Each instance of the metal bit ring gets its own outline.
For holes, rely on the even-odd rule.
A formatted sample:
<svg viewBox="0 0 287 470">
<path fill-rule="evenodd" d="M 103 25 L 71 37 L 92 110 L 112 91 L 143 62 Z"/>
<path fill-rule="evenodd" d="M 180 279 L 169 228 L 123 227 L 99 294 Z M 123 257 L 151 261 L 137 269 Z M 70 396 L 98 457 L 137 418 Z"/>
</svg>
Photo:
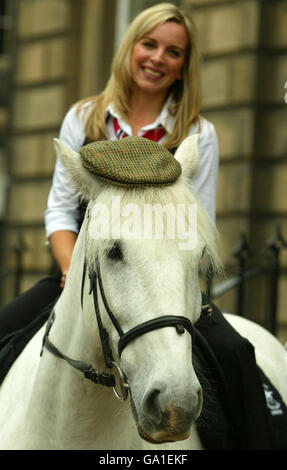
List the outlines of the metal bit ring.
<svg viewBox="0 0 287 470">
<path fill-rule="evenodd" d="M 115 395 L 120 401 L 124 401 L 126 400 L 128 396 L 128 392 L 130 388 L 126 380 L 126 378 L 123 372 L 119 366 L 113 361 L 112 362 L 113 366 L 116 368 L 120 381 L 120 385 L 121 393 L 120 395 L 116 388 L 114 385 L 113 390 Z"/>
</svg>

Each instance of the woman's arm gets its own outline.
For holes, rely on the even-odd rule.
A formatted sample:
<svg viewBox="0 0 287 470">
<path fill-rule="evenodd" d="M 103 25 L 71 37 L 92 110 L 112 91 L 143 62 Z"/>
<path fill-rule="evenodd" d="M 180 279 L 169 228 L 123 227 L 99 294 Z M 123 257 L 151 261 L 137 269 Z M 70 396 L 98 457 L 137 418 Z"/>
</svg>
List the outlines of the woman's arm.
<svg viewBox="0 0 287 470">
<path fill-rule="evenodd" d="M 76 241 L 78 232 L 80 215 L 79 210 L 79 202 L 75 195 L 76 191 L 72 186 L 66 169 L 63 164 L 59 155 L 57 157 L 52 185 L 48 199 L 47 208 L 45 212 L 45 226 L 47 239 L 49 240 L 52 252 L 61 270 L 62 274 L 61 287 L 64 287 L 66 275 L 68 271 L 74 246 Z M 61 127 L 59 138 L 67 145 L 75 151 L 78 152 L 82 145 L 85 138 L 83 120 L 82 116 L 78 115 L 73 107 L 68 112 Z"/>
<path fill-rule="evenodd" d="M 202 121 L 202 129 L 200 134 L 199 147 L 200 158 L 199 167 L 197 173 L 192 180 L 192 186 L 196 193 L 202 205 L 208 213 L 214 223 L 216 220 L 216 195 L 219 160 L 219 152 L 216 132 L 214 126 L 209 122 L 204 119 Z"/>
<path fill-rule="evenodd" d="M 67 230 L 59 230 L 51 234 L 49 238 L 50 243 L 53 254 L 61 270 L 62 275 L 61 282 L 61 287 L 63 288 L 65 284 L 66 276 L 69 268 L 74 247 L 76 242 L 77 236 L 75 232 Z"/>
</svg>

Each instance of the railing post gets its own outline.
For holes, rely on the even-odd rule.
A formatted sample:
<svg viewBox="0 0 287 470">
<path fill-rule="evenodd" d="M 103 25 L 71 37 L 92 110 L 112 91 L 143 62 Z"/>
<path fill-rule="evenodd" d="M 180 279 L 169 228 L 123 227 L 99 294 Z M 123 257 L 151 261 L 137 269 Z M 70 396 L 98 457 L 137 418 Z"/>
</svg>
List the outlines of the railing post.
<svg viewBox="0 0 287 470">
<path fill-rule="evenodd" d="M 244 314 L 245 285 L 244 284 L 244 274 L 246 270 L 248 256 L 250 258 L 251 252 L 246 236 L 243 232 L 240 237 L 238 242 L 232 251 L 233 256 L 238 259 L 238 263 L 239 267 L 238 268 L 239 282 L 237 290 L 236 313 L 239 315 L 243 316 Z"/>
<path fill-rule="evenodd" d="M 272 334 L 276 336 L 277 332 L 277 321 L 278 299 L 278 287 L 280 271 L 280 250 L 287 247 L 287 244 L 283 238 L 281 232 L 281 227 L 277 226 L 275 230 L 275 234 L 267 241 L 266 248 L 271 256 L 270 263 L 270 277 L 269 300 L 269 330 Z"/>
<path fill-rule="evenodd" d="M 20 285 L 23 272 L 23 254 L 27 247 L 26 246 L 23 240 L 23 236 L 22 231 L 19 227 L 16 242 L 12 245 L 11 250 L 12 251 L 16 254 L 16 263 L 15 280 L 14 293 L 14 297 L 17 297 L 20 293 Z"/>
<path fill-rule="evenodd" d="M 213 276 L 210 272 L 206 280 L 206 294 L 208 301 L 208 303 L 212 303 L 212 292 Z"/>
</svg>

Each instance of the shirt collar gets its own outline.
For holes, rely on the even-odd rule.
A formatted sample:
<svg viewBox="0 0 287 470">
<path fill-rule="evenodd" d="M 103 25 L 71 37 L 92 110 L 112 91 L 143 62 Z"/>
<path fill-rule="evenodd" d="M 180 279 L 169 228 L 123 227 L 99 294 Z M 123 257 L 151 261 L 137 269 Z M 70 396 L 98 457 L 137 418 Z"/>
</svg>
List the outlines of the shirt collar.
<svg viewBox="0 0 287 470">
<path fill-rule="evenodd" d="M 145 132 L 149 130 L 154 129 L 162 125 L 169 134 L 171 134 L 173 130 L 174 122 L 174 118 L 170 115 L 169 111 L 169 107 L 172 103 L 172 97 L 169 97 L 166 101 L 159 115 L 154 122 L 141 128 L 140 133 Z M 121 128 L 126 134 L 131 135 L 131 128 L 129 124 L 115 111 L 113 103 L 111 103 L 107 106 L 106 113 L 106 120 L 111 116 L 116 117 Z"/>
</svg>

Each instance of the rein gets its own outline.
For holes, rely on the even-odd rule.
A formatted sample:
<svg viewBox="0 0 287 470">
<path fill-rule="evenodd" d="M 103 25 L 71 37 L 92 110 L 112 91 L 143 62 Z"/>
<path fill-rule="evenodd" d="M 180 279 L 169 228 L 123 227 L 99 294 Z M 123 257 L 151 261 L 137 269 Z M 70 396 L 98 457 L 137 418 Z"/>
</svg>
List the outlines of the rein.
<svg viewBox="0 0 287 470">
<path fill-rule="evenodd" d="M 115 368 L 119 377 L 119 382 L 121 393 L 117 392 L 115 376 L 110 373 L 101 372 L 97 370 L 91 365 L 84 362 L 72 359 L 60 352 L 49 339 L 49 333 L 56 317 L 53 309 L 47 323 L 43 339 L 41 353 L 42 357 L 44 347 L 53 354 L 69 363 L 74 368 L 83 373 L 86 378 L 97 384 L 112 387 L 117 398 L 122 401 L 127 399 L 129 387 L 124 373 L 114 360 L 110 344 L 108 332 L 103 325 L 100 313 L 98 299 L 98 284 L 102 300 L 109 317 L 113 324 L 119 336 L 118 349 L 118 354 L 120 359 L 123 350 L 134 339 L 141 335 L 160 328 L 174 326 L 178 334 L 182 334 L 187 330 L 192 338 L 199 335 L 198 331 L 194 327 L 189 319 L 183 316 L 169 315 L 161 316 L 138 325 L 124 333 L 108 304 L 104 290 L 101 275 L 99 263 L 97 259 L 96 264 L 96 272 L 89 274 L 90 282 L 90 286 L 89 295 L 93 293 L 94 306 L 105 363 L 108 369 Z M 81 287 L 81 301 L 83 310 L 83 297 L 84 283 L 86 275 L 86 264 L 84 264 Z M 210 315 L 212 311 L 210 304 L 202 305 L 201 314 Z"/>
</svg>

